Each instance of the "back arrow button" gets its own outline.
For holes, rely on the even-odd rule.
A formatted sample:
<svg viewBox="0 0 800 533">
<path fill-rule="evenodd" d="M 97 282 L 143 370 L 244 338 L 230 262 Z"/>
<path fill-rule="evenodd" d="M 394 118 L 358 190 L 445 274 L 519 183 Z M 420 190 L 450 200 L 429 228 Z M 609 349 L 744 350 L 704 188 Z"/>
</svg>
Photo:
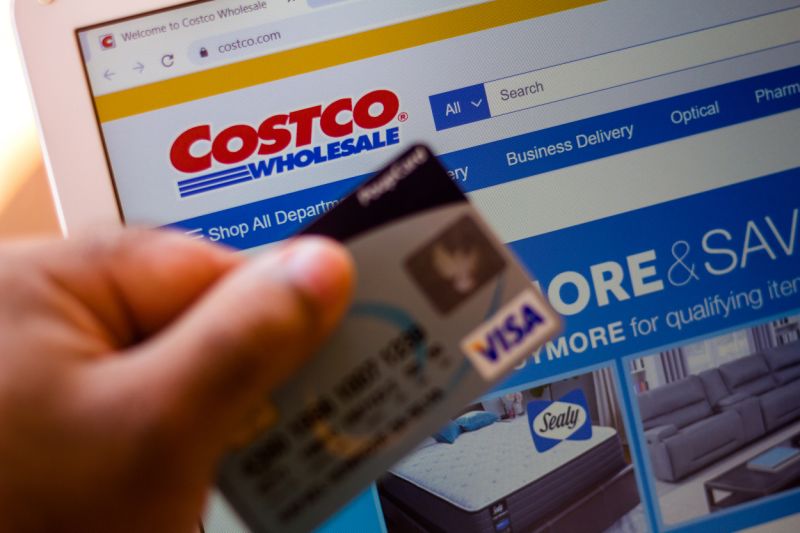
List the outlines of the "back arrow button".
<svg viewBox="0 0 800 533">
<path fill-rule="evenodd" d="M 110 81 L 112 80 L 112 78 L 117 74 L 115 73 L 109 69 L 107 69 L 103 75 L 104 78 Z"/>
</svg>

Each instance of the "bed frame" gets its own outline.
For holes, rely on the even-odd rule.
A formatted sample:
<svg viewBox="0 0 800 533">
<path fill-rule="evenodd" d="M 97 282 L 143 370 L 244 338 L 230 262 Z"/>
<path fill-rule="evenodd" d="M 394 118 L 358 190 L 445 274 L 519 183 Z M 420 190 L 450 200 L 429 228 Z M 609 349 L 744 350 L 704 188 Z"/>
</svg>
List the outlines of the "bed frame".
<svg viewBox="0 0 800 533">
<path fill-rule="evenodd" d="M 553 515 L 533 528 L 529 533 L 573 533 L 578 530 L 584 533 L 603 532 L 640 503 L 633 465 L 628 465 L 611 478 L 590 490 L 577 499 L 568 507 Z M 392 497 L 385 491 L 379 491 L 382 505 L 389 533 L 446 533 L 428 522 L 425 518 Z M 586 521 L 586 516 L 591 516 L 591 523 Z M 516 531 L 512 533 L 524 533 Z"/>
</svg>

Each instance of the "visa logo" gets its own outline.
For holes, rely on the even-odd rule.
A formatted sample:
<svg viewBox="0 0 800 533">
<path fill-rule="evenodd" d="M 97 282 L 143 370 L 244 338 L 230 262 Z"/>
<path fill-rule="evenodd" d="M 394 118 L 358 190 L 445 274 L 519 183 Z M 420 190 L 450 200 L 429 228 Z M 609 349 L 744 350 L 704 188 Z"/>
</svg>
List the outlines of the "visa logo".
<svg viewBox="0 0 800 533">
<path fill-rule="evenodd" d="M 537 324 L 544 323 L 542 318 L 530 305 L 526 304 L 520 309 L 516 310 L 499 325 L 488 332 L 485 339 L 477 341 L 470 347 L 476 352 L 481 354 L 490 361 L 497 361 L 501 354 L 509 352 L 518 345 L 533 331 Z"/>
<path fill-rule="evenodd" d="M 581 389 L 575 389 L 556 401 L 535 400 L 529 403 L 527 409 L 530 429 L 534 444 L 538 452 L 544 452 L 567 440 L 589 440 L 592 436 L 592 425 L 586 398 Z"/>
<path fill-rule="evenodd" d="M 539 301 L 531 288 L 519 295 L 462 341 L 461 346 L 463 351 L 471 360 L 478 371 L 487 379 L 494 379 L 512 368 L 532 352 L 537 342 L 542 342 L 542 335 L 552 334 L 553 326 L 546 318 L 548 315 L 539 311 Z"/>
</svg>

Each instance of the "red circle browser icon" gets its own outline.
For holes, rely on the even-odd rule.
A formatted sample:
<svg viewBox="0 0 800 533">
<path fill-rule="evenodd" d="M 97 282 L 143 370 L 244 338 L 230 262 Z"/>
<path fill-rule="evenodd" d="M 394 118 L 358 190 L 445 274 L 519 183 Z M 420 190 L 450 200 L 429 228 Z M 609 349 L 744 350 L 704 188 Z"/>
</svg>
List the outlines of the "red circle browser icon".
<svg viewBox="0 0 800 533">
<path fill-rule="evenodd" d="M 102 50 L 106 50 L 115 48 L 116 46 L 115 38 L 113 34 L 108 34 L 100 36 L 100 43 Z"/>
</svg>

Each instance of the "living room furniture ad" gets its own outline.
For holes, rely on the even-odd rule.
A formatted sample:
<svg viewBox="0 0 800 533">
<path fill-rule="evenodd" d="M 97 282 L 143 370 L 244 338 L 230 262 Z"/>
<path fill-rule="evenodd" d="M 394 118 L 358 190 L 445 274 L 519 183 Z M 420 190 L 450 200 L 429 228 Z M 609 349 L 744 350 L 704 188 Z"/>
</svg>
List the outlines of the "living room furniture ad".
<svg viewBox="0 0 800 533">
<path fill-rule="evenodd" d="M 629 361 L 629 368 L 637 401 L 642 437 L 646 444 L 651 480 L 656 489 L 660 510 L 666 524 L 674 524 L 754 503 L 761 499 L 793 490 L 800 484 L 800 341 L 787 325 L 797 324 L 800 315 L 781 318 L 690 343 Z"/>
</svg>

